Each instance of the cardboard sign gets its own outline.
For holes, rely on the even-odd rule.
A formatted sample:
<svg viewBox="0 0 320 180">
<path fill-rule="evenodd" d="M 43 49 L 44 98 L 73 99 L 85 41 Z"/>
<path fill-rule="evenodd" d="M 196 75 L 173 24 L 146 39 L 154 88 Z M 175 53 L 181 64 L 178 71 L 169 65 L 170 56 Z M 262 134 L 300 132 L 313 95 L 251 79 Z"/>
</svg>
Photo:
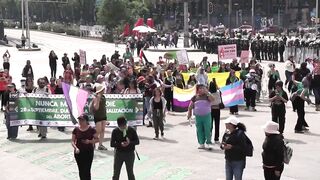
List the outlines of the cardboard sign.
<svg viewBox="0 0 320 180">
<path fill-rule="evenodd" d="M 223 60 L 236 58 L 237 56 L 237 49 L 236 44 L 232 44 L 228 45 L 224 45 L 218 46 L 218 54 L 219 60 Z"/>
<path fill-rule="evenodd" d="M 241 51 L 240 63 L 249 63 L 249 51 Z"/>
<path fill-rule="evenodd" d="M 187 53 L 187 52 L 184 48 L 184 50 L 177 51 L 176 54 L 177 59 L 179 64 L 187 64 L 189 63 L 189 59 Z"/>
<path fill-rule="evenodd" d="M 86 64 L 86 51 L 80 49 L 79 52 L 80 60 L 80 64 Z"/>
</svg>

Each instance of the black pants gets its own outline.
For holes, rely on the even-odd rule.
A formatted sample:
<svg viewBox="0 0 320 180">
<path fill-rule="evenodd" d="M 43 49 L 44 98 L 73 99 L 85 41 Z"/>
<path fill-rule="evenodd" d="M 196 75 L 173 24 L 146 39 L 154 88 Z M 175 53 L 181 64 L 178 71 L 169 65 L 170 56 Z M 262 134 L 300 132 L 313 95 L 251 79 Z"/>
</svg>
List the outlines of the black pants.
<svg viewBox="0 0 320 180">
<path fill-rule="evenodd" d="M 115 152 L 114 159 L 114 165 L 113 180 L 119 180 L 121 170 L 123 162 L 125 162 L 128 178 L 128 180 L 135 180 L 135 175 L 134 177 L 133 169 L 135 157 L 135 155 L 133 151 L 131 152 L 120 152 L 116 150 Z"/>
<path fill-rule="evenodd" d="M 80 180 L 91 180 L 91 167 L 93 159 L 94 153 L 94 151 L 81 151 L 81 149 L 79 154 L 74 154 L 74 156 L 76 160 L 78 167 Z"/>
<path fill-rule="evenodd" d="M 230 109 L 230 113 L 233 113 L 231 114 L 236 113 L 238 112 L 238 105 L 234 105 L 236 106 L 231 106 Z"/>
<path fill-rule="evenodd" d="M 211 133 L 213 129 L 213 120 L 214 122 L 215 130 L 214 137 L 214 141 L 219 141 L 219 137 L 220 123 L 220 109 L 211 109 L 211 118 L 212 120 Z"/>
<path fill-rule="evenodd" d="M 285 127 L 285 113 L 286 115 L 285 105 L 280 105 L 272 104 L 272 121 L 278 123 L 279 125 L 279 131 L 282 135 Z"/>
<path fill-rule="evenodd" d="M 173 92 L 168 93 L 170 92 L 165 92 L 165 98 L 167 102 L 166 103 L 166 107 L 168 111 L 170 111 L 172 107 L 172 111 L 174 111 L 173 108 Z"/>
<path fill-rule="evenodd" d="M 57 65 L 55 64 L 50 64 L 51 73 L 51 77 L 56 77 Z"/>
<path fill-rule="evenodd" d="M 22 40 L 21 42 L 23 43 L 21 43 L 22 47 L 25 47 L 26 40 Z"/>
<path fill-rule="evenodd" d="M 298 96 L 298 97 L 295 98 L 294 103 L 297 109 L 296 109 L 298 117 L 297 122 L 295 126 L 295 130 L 300 131 L 302 131 L 302 127 L 305 126 L 305 127 L 309 127 L 305 120 L 305 104 L 303 99 Z"/>
<path fill-rule="evenodd" d="M 4 103 L 5 99 L 5 96 L 4 98 L 5 91 L 0 91 L 1 101 L 1 110 L 3 108 L 5 104 L 4 105 L 5 101 Z"/>
<path fill-rule="evenodd" d="M 252 90 L 251 88 L 246 88 L 245 91 L 245 96 L 246 106 L 247 108 L 251 107 L 255 107 L 256 106 L 255 102 L 256 98 L 256 90 Z"/>
<path fill-rule="evenodd" d="M 284 55 L 283 57 L 284 51 L 279 51 L 280 57 L 280 62 L 284 62 Z"/>
<path fill-rule="evenodd" d="M 161 135 L 163 135 L 164 128 L 163 117 L 163 110 L 161 109 L 154 109 L 153 112 L 153 117 L 152 115 L 154 130 L 155 128 L 155 136 L 158 137 L 159 137 L 159 128 L 161 132 Z"/>
<path fill-rule="evenodd" d="M 7 69 L 9 72 L 10 68 L 10 63 L 8 62 L 4 62 L 3 65 L 3 69 Z"/>
<path fill-rule="evenodd" d="M 272 168 L 264 168 L 264 174 L 265 180 L 280 180 L 282 172 L 283 172 L 283 165 L 282 168 L 280 171 L 280 176 L 276 176 L 275 173 L 276 169 Z"/>
<path fill-rule="evenodd" d="M 7 130 L 7 137 L 10 139 L 16 139 L 18 135 L 18 130 L 19 126 L 10 126 L 10 121 L 9 114 L 7 113 L 5 113 L 5 117 Z"/>
<path fill-rule="evenodd" d="M 285 85 L 286 85 L 290 82 L 292 81 L 292 74 L 294 73 L 286 70 L 285 73 L 286 78 Z M 288 87 L 288 90 L 292 89 Z"/>
<path fill-rule="evenodd" d="M 275 58 L 272 60 L 277 61 L 278 61 L 278 52 L 274 52 L 273 57 Z"/>
</svg>

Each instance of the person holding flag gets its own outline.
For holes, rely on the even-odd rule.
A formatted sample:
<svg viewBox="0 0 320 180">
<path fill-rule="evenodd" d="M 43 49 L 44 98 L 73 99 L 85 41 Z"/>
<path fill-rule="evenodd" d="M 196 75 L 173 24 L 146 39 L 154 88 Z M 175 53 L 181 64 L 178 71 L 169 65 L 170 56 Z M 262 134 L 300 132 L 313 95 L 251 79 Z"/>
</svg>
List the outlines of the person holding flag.
<svg viewBox="0 0 320 180">
<path fill-rule="evenodd" d="M 104 95 L 103 96 L 105 89 L 104 85 L 98 84 L 96 86 L 95 96 L 90 106 L 91 110 L 92 113 L 93 111 L 95 126 L 96 124 L 96 128 L 99 139 L 99 143 L 98 150 L 107 150 L 107 148 L 102 144 L 103 142 L 105 130 L 105 126 L 108 125 L 107 120 L 106 122 L 107 117 L 106 106 L 106 99 Z"/>
</svg>

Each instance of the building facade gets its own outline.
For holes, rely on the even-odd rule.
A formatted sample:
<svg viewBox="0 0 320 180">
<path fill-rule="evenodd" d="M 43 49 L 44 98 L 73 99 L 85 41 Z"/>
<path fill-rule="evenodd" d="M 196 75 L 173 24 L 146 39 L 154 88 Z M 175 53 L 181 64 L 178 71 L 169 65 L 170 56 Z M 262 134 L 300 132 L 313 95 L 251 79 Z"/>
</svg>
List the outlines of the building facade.
<svg viewBox="0 0 320 180">
<path fill-rule="evenodd" d="M 316 0 L 255 0 L 255 27 L 260 28 L 263 20 L 265 20 L 269 23 L 283 27 L 295 27 L 301 25 L 303 26 L 312 25 L 311 18 L 316 16 L 315 12 Z M 210 14 L 210 25 L 216 25 L 221 23 L 231 27 L 231 28 L 239 26 L 243 24 L 251 24 L 252 10 L 252 0 L 209 0 L 213 5 L 212 14 Z M 174 21 L 176 25 L 183 24 L 183 0 L 158 0 L 155 5 L 156 10 L 164 21 Z M 207 24 L 208 20 L 208 0 L 189 0 L 189 14 L 190 24 L 196 25 L 199 24 Z"/>
</svg>

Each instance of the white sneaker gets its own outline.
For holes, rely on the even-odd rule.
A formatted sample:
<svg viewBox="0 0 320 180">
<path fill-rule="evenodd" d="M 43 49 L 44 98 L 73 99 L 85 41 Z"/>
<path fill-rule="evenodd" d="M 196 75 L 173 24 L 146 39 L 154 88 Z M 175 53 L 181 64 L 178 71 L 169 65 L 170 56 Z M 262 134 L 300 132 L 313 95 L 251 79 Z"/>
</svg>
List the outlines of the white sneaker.
<svg viewBox="0 0 320 180">
<path fill-rule="evenodd" d="M 203 144 L 199 144 L 201 145 L 197 148 L 200 149 L 205 149 L 205 145 Z"/>
<path fill-rule="evenodd" d="M 219 145 L 221 143 L 218 141 L 214 141 L 216 142 L 214 143 Z"/>
<path fill-rule="evenodd" d="M 211 150 L 212 150 L 212 144 L 206 144 L 206 149 Z"/>
</svg>

